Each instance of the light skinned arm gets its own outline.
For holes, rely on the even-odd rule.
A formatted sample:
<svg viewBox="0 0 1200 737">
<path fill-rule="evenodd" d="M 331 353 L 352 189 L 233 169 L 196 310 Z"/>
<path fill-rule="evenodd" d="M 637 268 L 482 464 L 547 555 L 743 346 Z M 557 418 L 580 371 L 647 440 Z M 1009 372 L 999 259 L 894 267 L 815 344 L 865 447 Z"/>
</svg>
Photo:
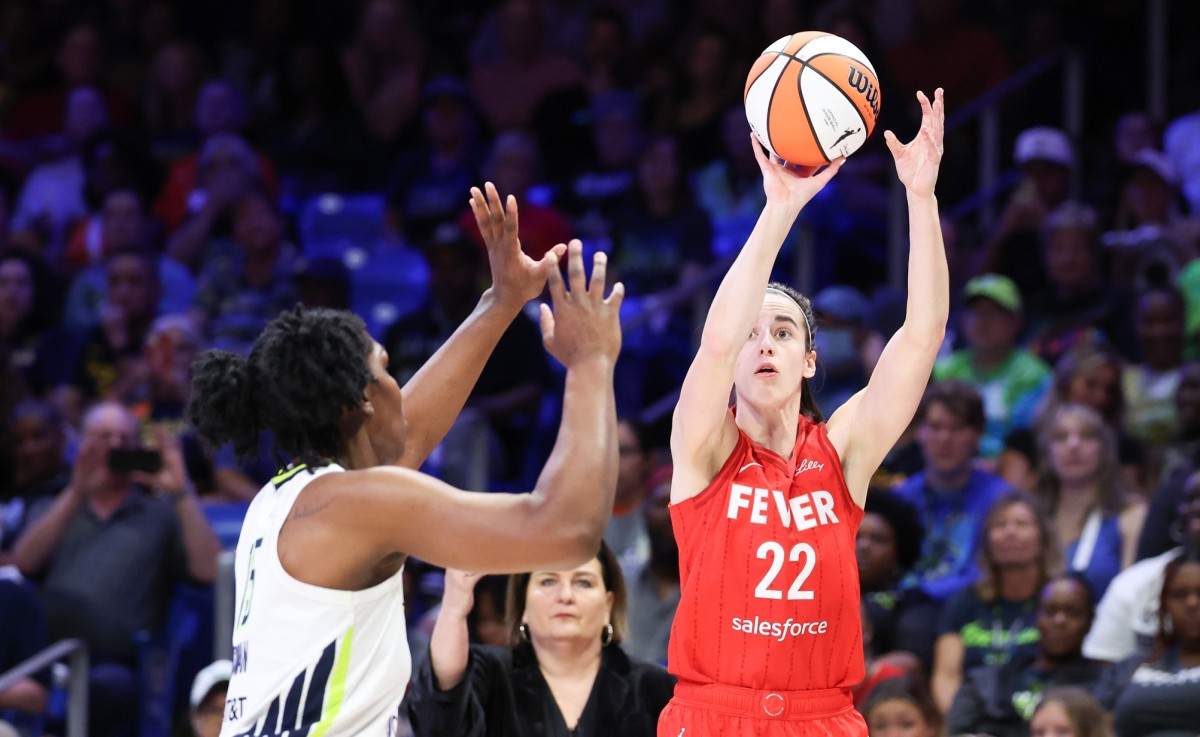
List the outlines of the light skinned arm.
<svg viewBox="0 0 1200 737">
<path fill-rule="evenodd" d="M 35 680 L 27 677 L 22 679 L 6 690 L 0 693 L 0 709 L 13 709 L 22 712 L 36 714 L 42 712 L 45 708 L 48 696 L 46 688 Z"/>
<path fill-rule="evenodd" d="M 430 661 L 437 686 L 441 691 L 447 691 L 458 685 L 464 677 L 469 663 L 469 637 L 467 618 L 474 604 L 473 589 L 480 576 L 455 569 L 447 569 L 445 573 L 444 594 L 430 639 Z"/>
<path fill-rule="evenodd" d="M 964 647 L 961 635 L 955 632 L 941 634 L 936 641 L 935 645 L 931 683 L 932 696 L 943 714 L 948 714 L 961 683 L 964 652 Z"/>
<path fill-rule="evenodd" d="M 910 231 L 910 250 L 908 268 L 908 293 L 905 322 L 887 343 L 865 388 L 835 412 L 828 425 L 828 433 L 842 461 L 848 488 L 859 507 L 865 503 L 868 483 L 880 463 L 909 425 L 924 392 L 945 333 L 949 310 L 949 284 L 948 269 L 934 190 L 943 151 L 944 100 L 940 87 L 932 104 L 922 92 L 916 93 L 922 109 L 922 124 L 914 140 L 902 145 L 891 131 L 885 131 L 885 140 L 895 159 L 898 176 L 906 188 Z"/>
<path fill-rule="evenodd" d="M 1119 515 L 1118 523 L 1122 537 L 1122 569 L 1126 569 L 1137 561 L 1137 553 L 1141 534 L 1148 512 L 1148 508 L 1145 502 L 1138 500 L 1129 504 Z"/>
<path fill-rule="evenodd" d="M 585 280 L 581 243 L 572 240 L 569 250 L 569 293 L 552 258 L 548 281 L 555 310 L 543 305 L 541 325 L 545 346 L 567 368 L 562 420 L 554 448 L 531 494 L 491 494 L 463 491 L 409 468 L 381 467 L 324 476 L 312 482 L 299 499 L 281 533 L 281 557 L 287 570 L 309 584 L 350 590 L 364 585 L 363 568 L 403 552 L 442 567 L 506 573 L 546 568 L 570 568 L 595 556 L 612 507 L 618 465 L 613 371 L 620 344 L 619 308 L 624 289 L 618 282 L 609 298 L 604 299 L 605 255 L 596 253 L 590 287 Z"/>
<path fill-rule="evenodd" d="M 14 546 L 13 557 L 18 568 L 24 576 L 36 576 L 43 572 L 60 544 L 74 515 L 84 502 L 89 492 L 88 482 L 99 477 L 107 459 L 108 445 L 101 441 L 85 437 L 72 470 L 71 480 L 47 511 L 23 533 Z"/>
<path fill-rule="evenodd" d="M 732 387 L 736 358 L 759 313 L 774 262 L 800 210 L 828 183 L 842 166 L 839 158 L 817 174 L 812 169 L 797 171 L 768 160 L 753 134 L 751 141 L 763 178 L 767 202 L 753 230 L 716 291 L 703 327 L 699 348 L 682 384 L 672 423 L 671 449 L 676 468 L 676 480 L 672 488 L 672 501 L 694 496 L 709 481 L 736 441 L 737 431 L 729 416 L 728 398 Z"/>
<path fill-rule="evenodd" d="M 220 552 L 220 544 L 200 506 L 187 476 L 181 441 L 178 435 L 162 424 L 156 424 L 153 430 L 156 444 L 163 458 L 163 468 L 156 474 L 134 473 L 132 479 L 171 502 L 179 522 L 187 563 L 188 575 L 195 583 L 210 584 L 216 580 L 217 558 Z"/>
<path fill-rule="evenodd" d="M 471 207 L 486 244 L 493 282 L 469 317 L 402 388 L 404 410 L 410 429 L 400 466 L 418 469 L 445 436 L 465 404 L 489 357 L 504 333 L 526 303 L 540 294 L 545 285 L 549 268 L 557 268 L 558 260 L 566 250 L 565 246 L 557 246 L 536 262 L 522 251 L 518 235 L 519 225 L 517 201 L 511 194 L 504 206 L 494 185 L 486 183 L 486 195 L 476 187 L 472 189 Z"/>
</svg>

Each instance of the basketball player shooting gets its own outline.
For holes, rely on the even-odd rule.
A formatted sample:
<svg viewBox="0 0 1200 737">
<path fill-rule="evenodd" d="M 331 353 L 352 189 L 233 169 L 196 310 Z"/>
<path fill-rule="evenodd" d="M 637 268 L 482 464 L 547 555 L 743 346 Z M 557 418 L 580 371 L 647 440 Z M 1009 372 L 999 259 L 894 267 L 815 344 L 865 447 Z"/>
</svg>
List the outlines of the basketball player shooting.
<svg viewBox="0 0 1200 737">
<path fill-rule="evenodd" d="M 472 206 L 487 244 L 494 282 L 470 317 L 402 389 L 387 372 L 387 355 L 353 313 L 296 309 L 273 320 L 255 342 L 248 359 L 221 350 L 203 354 L 194 368 L 194 399 L 187 412 L 202 438 L 217 447 L 230 440 L 240 455 L 256 451 L 260 431 L 272 431 L 276 446 L 295 462 L 261 490 L 250 505 L 237 545 L 233 672 L 221 735 L 394 735 L 399 705 L 412 669 L 405 625 L 402 568 L 409 554 L 444 567 L 501 572 L 571 568 L 595 556 L 612 505 L 618 467 L 613 371 L 621 340 L 618 314 L 623 290 L 619 284 L 605 297 L 605 261 L 598 254 L 588 283 L 579 241 L 553 249 L 538 263 L 522 253 L 517 237 L 517 203 L 510 196 L 507 209 L 489 184 L 487 197 L 474 189 Z M 491 494 L 463 492 L 417 470 L 449 430 L 501 334 L 529 299 L 537 298 L 548 281 L 554 308 L 541 307 L 544 345 L 566 368 L 562 421 L 554 448 L 531 494 Z M 558 258 L 567 252 L 569 291 L 559 273 Z"/>
<path fill-rule="evenodd" d="M 824 421 L 808 386 L 816 368 L 813 313 L 809 299 L 787 286 L 767 283 L 773 264 L 798 212 L 834 177 L 842 162 L 840 158 L 820 172 L 798 171 L 768 160 L 752 136 L 767 200 L 756 226 L 717 290 L 674 414 L 671 447 L 674 466 L 670 510 L 680 551 L 682 596 L 672 628 L 667 662 L 680 682 L 657 727 L 660 737 L 703 735 L 839 735 L 865 737 L 867 726 L 853 707 L 849 689 L 865 677 L 854 543 L 871 476 L 910 421 L 924 390 L 945 331 L 948 312 L 948 274 L 934 190 L 942 154 L 944 106 L 941 88 L 932 103 L 920 92 L 921 127 L 913 141 L 902 145 L 890 131 L 884 135 L 907 193 L 910 233 L 907 320 L 889 341 L 866 387 Z"/>
</svg>

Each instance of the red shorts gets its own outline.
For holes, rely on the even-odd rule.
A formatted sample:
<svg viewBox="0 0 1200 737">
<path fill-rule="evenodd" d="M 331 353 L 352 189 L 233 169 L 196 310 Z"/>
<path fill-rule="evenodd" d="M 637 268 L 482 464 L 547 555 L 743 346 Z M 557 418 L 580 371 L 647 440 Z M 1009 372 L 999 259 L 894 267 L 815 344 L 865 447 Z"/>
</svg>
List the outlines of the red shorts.
<svg viewBox="0 0 1200 737">
<path fill-rule="evenodd" d="M 700 685 L 680 682 L 675 687 L 674 696 L 662 712 L 657 727 L 657 737 L 866 737 L 868 732 L 864 718 L 855 710 L 849 689 L 837 689 L 801 691 L 768 691 L 712 684 Z"/>
</svg>

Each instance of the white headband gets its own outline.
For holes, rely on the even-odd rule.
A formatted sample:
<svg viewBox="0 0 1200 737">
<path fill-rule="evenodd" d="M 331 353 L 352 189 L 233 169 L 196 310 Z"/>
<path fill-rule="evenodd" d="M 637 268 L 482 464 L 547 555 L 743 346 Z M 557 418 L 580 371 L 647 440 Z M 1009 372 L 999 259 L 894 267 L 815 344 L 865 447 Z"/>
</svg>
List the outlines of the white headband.
<svg viewBox="0 0 1200 737">
<path fill-rule="evenodd" d="M 809 321 L 807 314 L 801 304 L 790 294 L 783 290 L 773 286 L 768 286 L 765 290 L 769 293 L 774 293 L 785 297 L 794 303 L 799 309 L 805 321 L 809 339 L 815 350 L 815 336 L 813 332 L 812 325 Z"/>
</svg>

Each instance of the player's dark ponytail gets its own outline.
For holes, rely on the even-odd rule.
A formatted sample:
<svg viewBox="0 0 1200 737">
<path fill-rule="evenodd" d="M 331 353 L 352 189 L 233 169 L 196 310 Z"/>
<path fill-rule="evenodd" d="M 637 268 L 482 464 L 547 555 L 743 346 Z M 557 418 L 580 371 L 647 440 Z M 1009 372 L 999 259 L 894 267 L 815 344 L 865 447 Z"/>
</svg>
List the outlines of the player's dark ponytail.
<svg viewBox="0 0 1200 737">
<path fill-rule="evenodd" d="M 231 441 L 237 457 L 245 457 L 258 449 L 259 421 L 254 379 L 248 360 L 230 351 L 214 350 L 200 355 L 193 365 L 191 398 L 186 411 L 187 418 L 195 428 L 199 437 L 213 448 L 218 448 Z"/>
<path fill-rule="evenodd" d="M 366 361 L 374 345 L 361 319 L 347 311 L 295 308 L 274 318 L 257 338 L 247 360 L 225 351 L 208 351 L 194 363 L 191 400 L 187 415 L 202 439 L 215 448 L 231 441 L 239 459 L 258 454 L 260 432 L 270 432 L 274 440 L 274 457 L 281 466 L 290 461 L 314 466 L 340 458 L 346 443 L 362 426 L 365 390 L 372 377 Z"/>
</svg>

